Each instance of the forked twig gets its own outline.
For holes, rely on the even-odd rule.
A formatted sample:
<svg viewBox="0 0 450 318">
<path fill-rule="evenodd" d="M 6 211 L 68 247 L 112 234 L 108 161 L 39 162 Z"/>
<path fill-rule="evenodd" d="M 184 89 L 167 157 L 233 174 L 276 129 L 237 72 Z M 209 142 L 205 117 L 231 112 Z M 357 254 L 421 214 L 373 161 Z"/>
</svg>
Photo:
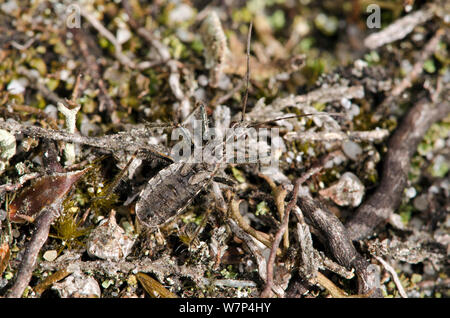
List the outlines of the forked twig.
<svg viewBox="0 0 450 318">
<path fill-rule="evenodd" d="M 282 223 L 280 227 L 275 236 L 272 246 L 268 262 L 267 263 L 267 278 L 266 285 L 264 289 L 260 296 L 265 298 L 270 297 L 271 292 L 273 285 L 273 271 L 276 254 L 279 245 L 281 240 L 284 233 L 288 229 L 289 216 L 291 211 L 296 204 L 298 193 L 302 180 L 300 177 L 296 182 L 294 187 L 292 199 L 288 204 L 286 208 Z"/>
<path fill-rule="evenodd" d="M 61 200 L 44 209 L 36 220 L 35 231 L 31 239 L 26 248 L 24 256 L 19 268 L 15 282 L 9 291 L 7 295 L 8 298 L 20 298 L 31 279 L 38 255 L 42 247 L 47 240 L 51 224 L 59 214 Z"/>
</svg>

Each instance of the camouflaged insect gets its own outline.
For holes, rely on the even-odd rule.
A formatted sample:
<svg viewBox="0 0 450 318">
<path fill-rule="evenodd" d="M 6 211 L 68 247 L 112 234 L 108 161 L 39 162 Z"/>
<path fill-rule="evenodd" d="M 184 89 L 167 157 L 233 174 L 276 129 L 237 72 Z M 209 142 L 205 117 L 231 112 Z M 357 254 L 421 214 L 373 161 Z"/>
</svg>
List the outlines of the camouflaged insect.
<svg viewBox="0 0 450 318">
<path fill-rule="evenodd" d="M 185 209 L 192 201 L 210 182 L 218 170 L 220 164 L 194 163 L 179 162 L 170 165 L 161 171 L 149 181 L 147 185 L 141 193 L 140 198 L 136 205 L 136 214 L 141 223 L 153 229 L 164 223 L 168 222 L 185 210 Z"/>
</svg>

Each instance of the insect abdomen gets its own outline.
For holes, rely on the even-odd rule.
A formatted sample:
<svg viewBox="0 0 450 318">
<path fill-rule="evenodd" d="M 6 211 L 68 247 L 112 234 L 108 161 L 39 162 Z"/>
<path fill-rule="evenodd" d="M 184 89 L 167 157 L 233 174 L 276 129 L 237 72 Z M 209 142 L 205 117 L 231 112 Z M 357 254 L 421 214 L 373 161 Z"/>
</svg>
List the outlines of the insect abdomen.
<svg viewBox="0 0 450 318">
<path fill-rule="evenodd" d="M 149 227 L 154 228 L 168 221 L 183 211 L 186 207 L 204 187 L 208 184 L 210 173 L 206 173 L 201 164 L 175 163 L 162 170 L 152 178 L 142 192 L 139 200 L 136 205 L 136 213 L 141 223 Z M 191 182 L 195 179 L 195 183 Z"/>
</svg>

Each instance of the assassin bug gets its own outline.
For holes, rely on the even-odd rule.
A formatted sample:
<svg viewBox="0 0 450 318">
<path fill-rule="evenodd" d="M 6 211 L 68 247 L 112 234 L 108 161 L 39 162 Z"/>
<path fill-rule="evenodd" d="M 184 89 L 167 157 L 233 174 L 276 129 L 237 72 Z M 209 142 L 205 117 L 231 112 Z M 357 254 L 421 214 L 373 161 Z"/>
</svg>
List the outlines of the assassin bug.
<svg viewBox="0 0 450 318">
<path fill-rule="evenodd" d="M 195 154 L 184 161 L 176 162 L 156 145 L 151 145 L 147 141 L 150 136 L 147 129 L 135 129 L 130 132 L 100 137 L 87 137 L 59 131 L 21 125 L 12 121 L 4 122 L 0 121 L 0 127 L 13 131 L 18 131 L 22 133 L 44 138 L 88 145 L 114 151 L 124 151 L 134 154 L 115 182 L 114 189 L 132 162 L 140 152 L 145 152 L 165 161 L 168 165 L 151 178 L 141 192 L 136 205 L 136 215 L 142 224 L 152 229 L 156 229 L 161 225 L 172 220 L 184 210 L 201 191 L 207 187 L 218 173 L 224 163 L 223 156 L 216 157 L 212 156 L 201 162 L 196 161 Z M 227 138 L 226 142 L 231 140 L 238 139 L 245 135 L 245 130 L 237 129 L 252 127 L 244 118 L 247 104 L 250 73 L 249 64 L 249 55 L 252 24 L 250 26 L 247 41 L 247 59 L 246 90 L 242 104 L 242 115 L 241 120 L 232 126 L 234 132 Z M 205 145 L 214 151 L 224 146 L 223 142 L 210 141 Z M 208 133 L 208 122 L 205 110 L 201 105 L 202 120 L 204 127 L 204 133 Z M 288 116 L 268 121 L 263 123 L 273 122 L 277 120 L 315 115 L 322 115 L 320 113 L 295 116 Z"/>
<path fill-rule="evenodd" d="M 210 157 L 212 161 L 195 162 L 195 155 L 189 157 L 186 162 L 180 162 L 172 164 L 162 170 L 148 182 L 147 186 L 144 188 L 136 205 L 136 214 L 141 223 L 152 229 L 158 228 L 158 226 L 171 220 L 181 213 L 204 188 L 209 185 L 213 178 L 217 173 L 222 162 L 222 156 L 219 158 Z M 242 115 L 240 126 L 244 126 L 244 118 L 248 95 L 249 75 L 249 52 L 252 24 L 250 24 L 247 41 L 247 59 L 246 92 L 243 102 Z M 202 121 L 204 125 L 204 132 L 207 133 L 207 118 L 205 108 L 201 106 Z M 231 138 L 240 137 L 232 134 Z M 212 146 L 216 148 L 222 145 Z"/>
<path fill-rule="evenodd" d="M 185 162 L 182 161 L 171 164 L 159 172 L 150 180 L 147 185 L 140 194 L 140 197 L 136 205 L 136 214 L 141 223 L 152 229 L 156 229 L 159 226 L 172 220 L 178 215 L 183 212 L 196 196 L 211 183 L 218 172 L 225 158 L 221 152 L 223 148 L 224 143 L 215 143 L 215 141 L 209 141 L 205 147 L 213 150 L 219 156 L 210 156 L 202 162 L 197 162 L 194 154 L 189 157 Z M 249 61 L 252 24 L 250 24 L 247 40 L 247 58 L 246 89 L 242 104 L 242 116 L 240 121 L 232 125 L 232 133 L 226 137 L 225 144 L 235 139 L 239 139 L 246 135 L 245 128 L 256 126 L 248 123 L 244 120 L 247 103 L 250 72 Z M 208 122 L 205 109 L 202 104 L 199 108 L 202 114 L 203 132 L 203 139 L 208 139 Z M 284 119 L 309 116 L 314 114 L 306 114 L 302 115 L 288 116 L 282 118 L 271 120 L 266 123 Z M 191 137 L 187 137 L 189 142 Z M 313 115 L 322 115 L 320 113 Z M 219 148 L 219 153 L 216 152 Z"/>
</svg>

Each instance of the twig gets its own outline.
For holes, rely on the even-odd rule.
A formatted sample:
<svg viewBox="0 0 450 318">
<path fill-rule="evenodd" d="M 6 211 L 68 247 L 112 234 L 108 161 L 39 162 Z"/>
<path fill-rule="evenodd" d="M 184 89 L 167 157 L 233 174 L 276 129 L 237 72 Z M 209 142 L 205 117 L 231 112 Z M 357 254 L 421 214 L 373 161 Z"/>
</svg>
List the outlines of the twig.
<svg viewBox="0 0 450 318">
<path fill-rule="evenodd" d="M 101 75 L 102 73 L 100 67 L 97 62 L 95 57 L 91 51 L 88 44 L 88 34 L 82 29 L 75 29 L 77 28 L 71 30 L 79 45 L 80 50 L 83 57 L 86 62 L 86 71 L 94 80 L 97 84 L 100 90 L 99 101 L 100 101 L 99 110 L 101 111 L 105 110 L 103 105 L 106 105 L 106 108 L 111 117 L 111 121 L 115 122 L 115 116 L 112 116 L 117 106 L 113 99 L 109 96 L 107 88 L 105 83 Z M 94 45 L 95 41 L 90 41 L 91 46 Z"/>
<path fill-rule="evenodd" d="M 423 71 L 423 66 L 425 62 L 431 55 L 436 49 L 438 45 L 440 40 L 444 34 L 444 28 L 439 28 L 436 32 L 432 38 L 428 42 L 423 50 L 422 50 L 418 59 L 415 63 L 411 71 L 403 78 L 401 82 L 394 86 L 390 94 L 382 103 L 376 110 L 375 115 L 378 117 L 384 115 L 395 101 L 397 97 L 401 95 L 406 89 L 408 89 Z"/>
<path fill-rule="evenodd" d="M 375 49 L 386 44 L 402 39 L 408 35 L 417 25 L 422 24 L 432 18 L 434 15 L 433 9 L 430 7 L 420 10 L 416 11 L 401 18 L 397 20 L 387 27 L 381 31 L 370 35 L 364 40 L 364 45 L 370 49 Z"/>
<path fill-rule="evenodd" d="M 318 230 L 324 239 L 323 243 L 328 247 L 333 256 L 339 264 L 348 268 L 355 268 L 356 275 L 358 276 L 358 294 L 367 294 L 371 293 L 371 297 L 381 297 L 381 291 L 379 288 L 379 274 L 375 267 L 371 265 L 358 253 L 353 245 L 345 228 L 339 219 L 322 204 L 312 199 L 309 195 L 303 191 L 298 195 L 297 203 L 307 220 Z"/>
<path fill-rule="evenodd" d="M 310 279 L 314 277 L 317 273 L 318 268 L 329 270 L 347 279 L 350 279 L 354 277 L 353 270 L 349 271 L 344 267 L 336 263 L 315 249 L 312 244 L 312 240 L 308 225 L 305 223 L 303 215 L 300 209 L 297 207 L 293 210 L 298 220 L 297 229 L 297 233 L 301 251 L 301 256 L 302 264 L 300 269 L 305 278 Z"/>
<path fill-rule="evenodd" d="M 188 97 L 185 93 L 181 87 L 180 78 L 179 66 L 179 62 L 175 60 L 170 60 L 166 63 L 169 68 L 170 72 L 169 79 L 169 85 L 173 94 L 179 102 L 179 107 L 175 111 L 178 115 L 178 117 L 182 120 L 186 119 L 189 115 L 191 111 L 191 105 Z"/>
<path fill-rule="evenodd" d="M 427 43 L 425 47 L 421 53 L 419 59 L 415 63 L 411 71 L 407 73 L 406 77 L 398 84 L 393 88 L 391 92 L 392 96 L 398 96 L 406 89 L 411 86 L 413 81 L 423 72 L 423 66 L 425 62 L 431 55 L 436 49 L 438 45 L 440 40 L 445 32 L 444 28 L 441 28 L 436 31 L 434 35 Z"/>
<path fill-rule="evenodd" d="M 17 70 L 17 74 L 18 73 L 27 77 L 35 88 L 43 95 L 43 97 L 49 100 L 53 103 L 56 104 L 59 102 L 66 104 L 66 102 L 56 94 L 52 91 L 49 89 L 41 82 L 42 80 L 38 75 L 32 72 L 28 69 L 24 67 L 20 66 Z"/>
<path fill-rule="evenodd" d="M 239 201 L 235 199 L 232 199 L 230 206 L 231 218 L 236 221 L 239 227 L 244 231 L 268 247 L 271 247 L 272 245 L 271 239 L 269 235 L 263 232 L 258 231 L 251 227 L 245 220 L 242 216 L 239 211 Z M 276 251 L 281 255 L 281 251 L 280 250 Z"/>
<path fill-rule="evenodd" d="M 123 54 L 121 44 L 117 41 L 116 37 L 99 22 L 91 13 L 81 6 L 80 7 L 80 12 L 83 17 L 102 35 L 113 45 L 115 50 L 115 54 L 120 63 L 134 70 L 136 67 L 135 63 L 130 60 L 127 56 Z"/>
<path fill-rule="evenodd" d="M 171 59 L 169 48 L 165 45 L 150 32 L 145 28 L 140 26 L 138 22 L 134 19 L 132 10 L 129 1 L 125 0 L 121 2 L 129 18 L 129 24 L 148 44 L 155 48 L 161 60 L 155 63 L 164 63 L 168 66 L 170 71 L 169 78 L 169 87 L 176 98 L 179 102 L 179 106 L 175 111 L 180 119 L 183 120 L 188 117 L 191 111 L 191 104 L 189 100 L 190 96 L 183 91 L 180 81 L 179 62 Z M 143 66 L 148 67 L 148 64 Z"/>
<path fill-rule="evenodd" d="M 270 177 L 260 173 L 259 176 L 262 178 L 266 180 L 266 181 L 270 186 L 274 194 L 275 200 L 275 204 L 280 217 L 280 220 L 282 220 L 285 213 L 285 202 L 284 202 L 287 195 L 287 190 L 281 185 L 277 186 L 273 180 Z M 284 243 L 284 247 L 286 250 L 289 246 L 289 237 L 288 232 L 287 230 L 284 234 L 283 239 Z"/>
<path fill-rule="evenodd" d="M 128 0 L 122 0 L 122 4 L 128 16 L 128 21 L 131 27 L 136 30 L 139 35 L 143 38 L 151 45 L 155 48 L 160 57 L 162 63 L 168 61 L 171 57 L 168 47 L 160 42 L 151 32 L 143 27 L 140 27 L 138 23 L 134 18 L 131 6 Z"/>
<path fill-rule="evenodd" d="M 352 240 L 362 239 L 370 236 L 379 224 L 385 222 L 400 204 L 403 191 L 406 185 L 408 172 L 410 167 L 410 161 L 424 135 L 432 124 L 440 119 L 445 118 L 450 111 L 450 105 L 449 101 L 443 101 L 436 105 L 427 101 L 426 99 L 422 99 L 412 107 L 398 128 L 388 142 L 388 150 L 384 164 L 381 181 L 376 191 L 366 200 L 363 203 L 346 225 L 349 235 Z"/>
<path fill-rule="evenodd" d="M 323 268 L 331 271 L 337 274 L 346 279 L 352 279 L 355 275 L 353 270 L 348 270 L 344 267 L 336 263 L 335 262 L 324 255 L 321 255 L 322 264 Z"/>
<path fill-rule="evenodd" d="M 318 271 L 317 276 L 317 280 L 318 284 L 325 288 L 330 294 L 333 298 L 349 298 L 349 297 L 343 290 L 339 288 L 330 280 L 324 275 Z"/>
<path fill-rule="evenodd" d="M 46 123 L 53 129 L 59 129 L 59 128 L 55 119 L 51 117 L 41 109 L 35 107 L 24 105 L 11 105 L 15 112 L 16 111 L 20 112 L 24 112 L 37 115 L 39 117 L 44 118 Z"/>
<path fill-rule="evenodd" d="M 281 111 L 288 107 L 293 107 L 303 111 L 304 106 L 309 106 L 313 103 L 326 103 L 335 101 L 339 101 L 343 99 L 359 99 L 365 97 L 364 87 L 359 85 L 355 86 L 335 86 L 333 87 L 319 88 L 306 94 L 286 97 L 276 99 L 262 111 L 261 107 L 255 107 L 248 113 L 248 117 L 254 120 L 260 121 L 272 119 L 277 116 L 282 115 Z"/>
<path fill-rule="evenodd" d="M 258 265 L 258 274 L 263 280 L 267 280 L 266 263 L 266 259 L 263 253 L 263 249 L 261 248 L 261 244 L 266 249 L 262 243 L 256 244 L 260 242 L 254 238 L 254 237 L 247 233 L 240 227 L 238 225 L 233 219 L 228 219 L 227 222 L 230 228 L 235 235 L 240 239 L 245 242 L 245 243 L 252 253 L 256 260 Z"/>
<path fill-rule="evenodd" d="M 287 205 L 283 220 L 282 219 L 282 224 L 276 234 L 273 243 L 270 254 L 269 259 L 267 263 L 267 278 L 266 285 L 264 289 L 261 294 L 261 297 L 269 297 L 273 286 L 273 269 L 277 250 L 282 237 L 288 226 L 290 212 L 296 204 L 296 199 L 298 195 L 299 188 L 301 184 L 301 179 L 298 179 L 294 187 L 293 194 L 293 198 Z"/>
<path fill-rule="evenodd" d="M 53 274 L 47 277 L 37 285 L 34 287 L 34 291 L 37 295 L 41 295 L 44 291 L 54 283 L 63 279 L 72 273 L 66 269 L 62 269 L 60 270 L 59 270 Z"/>
<path fill-rule="evenodd" d="M 301 210 L 296 206 L 293 211 L 298 219 L 297 228 L 297 232 L 298 240 L 300 247 L 300 262 L 299 271 L 303 277 L 310 281 L 317 275 L 318 271 L 318 259 L 319 253 L 314 249 L 311 234 L 308 226 L 305 222 Z"/>
<path fill-rule="evenodd" d="M 394 282 L 397 287 L 398 290 L 400 295 L 404 298 L 408 298 L 408 297 L 397 274 L 394 268 L 380 257 L 376 256 L 375 257 L 383 266 L 392 276 Z"/>
<path fill-rule="evenodd" d="M 161 258 L 156 260 L 148 258 L 130 261 L 123 261 L 115 262 L 99 260 L 91 261 L 80 260 L 81 254 L 74 257 L 67 257 L 66 259 L 64 254 L 56 260 L 51 262 L 46 261 L 39 263 L 40 269 L 53 271 L 57 270 L 66 269 L 70 271 L 75 271 L 80 270 L 86 272 L 96 272 L 115 273 L 119 272 L 124 273 L 135 273 L 139 272 L 154 273 L 160 281 L 164 281 L 164 279 L 171 275 L 190 278 L 200 286 L 204 286 L 204 274 L 199 267 L 191 267 L 184 265 L 178 265 L 168 256 L 164 256 Z"/>
<path fill-rule="evenodd" d="M 248 93 L 250 78 L 250 51 L 251 35 L 253 23 L 250 23 L 247 40 L 247 51 L 246 68 L 247 66 L 245 82 L 246 80 L 246 86 L 244 98 L 242 104 L 242 110 L 241 121 L 244 121 L 245 117 L 246 110 L 248 97 Z"/>
<path fill-rule="evenodd" d="M 51 224 L 55 219 L 58 216 L 61 202 L 59 199 L 58 202 L 48 207 L 43 210 L 36 220 L 35 231 L 28 245 L 27 244 L 26 250 L 14 283 L 7 295 L 8 298 L 20 298 L 31 279 L 39 252 L 46 241 L 47 240 Z"/>
<path fill-rule="evenodd" d="M 14 184 L 9 183 L 7 184 L 0 185 L 0 194 L 2 194 L 4 192 L 16 191 L 20 189 L 24 183 L 30 180 L 37 178 L 41 176 L 41 174 L 37 173 L 32 173 L 24 175 L 23 176 L 19 178 L 19 182 Z"/>
<path fill-rule="evenodd" d="M 158 145 L 152 145 L 148 144 L 148 139 L 151 135 L 149 129 L 142 128 L 134 129 L 128 132 L 120 132 L 116 134 L 108 135 L 97 137 L 89 137 L 70 133 L 63 131 L 47 129 L 35 126 L 25 125 L 13 120 L 6 121 L 2 118 L 0 118 L 0 128 L 19 134 L 19 133 L 31 136 L 35 138 L 42 138 L 54 140 L 81 144 L 101 148 L 110 151 L 124 150 L 123 144 L 127 145 L 126 151 L 135 152 L 139 150 L 147 151 L 156 157 L 172 163 L 174 161 L 164 153 L 167 152 Z"/>
<path fill-rule="evenodd" d="M 244 288 L 255 287 L 257 286 L 255 282 L 247 280 L 224 279 L 217 280 L 209 279 L 205 278 L 205 285 L 209 285 L 211 284 L 215 286 L 221 287 L 240 288 Z"/>
<path fill-rule="evenodd" d="M 298 131 L 294 132 L 289 132 L 284 135 L 284 139 L 288 141 L 298 140 L 307 141 L 322 141 L 322 142 L 351 140 L 356 141 L 381 141 L 389 135 L 389 131 L 386 129 L 378 129 L 370 131 L 350 131 L 346 133 L 341 131 L 326 131 L 316 132 L 306 131 L 302 132 Z"/>
</svg>

